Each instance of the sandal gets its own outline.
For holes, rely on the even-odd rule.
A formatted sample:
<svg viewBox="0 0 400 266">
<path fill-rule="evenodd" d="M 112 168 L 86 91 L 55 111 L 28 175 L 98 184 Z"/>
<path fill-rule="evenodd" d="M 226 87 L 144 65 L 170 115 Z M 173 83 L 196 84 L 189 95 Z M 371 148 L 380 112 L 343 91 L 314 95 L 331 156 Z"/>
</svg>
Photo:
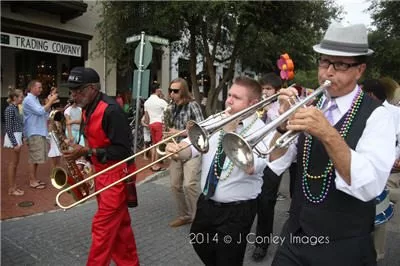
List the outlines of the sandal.
<svg viewBox="0 0 400 266">
<path fill-rule="evenodd" d="M 8 194 L 12 196 L 22 196 L 24 195 L 24 191 L 17 189 L 12 190 L 14 191 L 9 191 Z"/>
<path fill-rule="evenodd" d="M 160 167 L 156 169 L 152 168 L 150 169 L 154 172 L 157 172 L 167 170 L 165 168 L 161 167 Z"/>
<path fill-rule="evenodd" d="M 45 189 L 46 187 L 45 183 L 44 183 L 40 181 L 37 182 L 37 183 L 33 185 L 31 182 L 30 187 L 30 188 L 37 189 Z"/>
</svg>

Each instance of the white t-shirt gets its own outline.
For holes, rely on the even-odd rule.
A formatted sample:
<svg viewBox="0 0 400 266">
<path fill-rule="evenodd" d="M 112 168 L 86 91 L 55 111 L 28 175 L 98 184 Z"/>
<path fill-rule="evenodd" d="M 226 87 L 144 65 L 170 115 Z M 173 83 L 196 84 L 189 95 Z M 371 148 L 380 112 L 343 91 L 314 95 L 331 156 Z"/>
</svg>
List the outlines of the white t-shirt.
<svg viewBox="0 0 400 266">
<path fill-rule="evenodd" d="M 73 120 L 77 120 L 81 119 L 82 112 L 82 108 L 77 106 L 75 107 L 74 108 L 71 104 L 64 112 L 64 116 L 66 115 L 70 116 L 70 119 Z M 79 131 L 80 125 L 78 124 L 72 124 L 71 127 L 71 129 L 75 131 Z"/>
<path fill-rule="evenodd" d="M 163 123 L 162 122 L 163 113 L 168 104 L 167 103 L 166 101 L 160 98 L 157 95 L 153 94 L 145 101 L 144 106 L 144 110 L 148 112 L 149 118 L 149 124 L 150 124 L 157 122 Z"/>
</svg>

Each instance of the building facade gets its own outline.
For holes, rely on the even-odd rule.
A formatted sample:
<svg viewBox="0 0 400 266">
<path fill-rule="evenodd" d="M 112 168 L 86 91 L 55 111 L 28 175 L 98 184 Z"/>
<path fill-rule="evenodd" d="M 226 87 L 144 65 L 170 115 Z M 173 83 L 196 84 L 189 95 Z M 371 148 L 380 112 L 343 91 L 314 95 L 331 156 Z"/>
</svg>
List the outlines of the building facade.
<svg viewBox="0 0 400 266">
<path fill-rule="evenodd" d="M 59 87 L 60 98 L 67 98 L 69 93 L 68 89 L 60 87 L 68 77 L 70 69 L 76 66 L 84 66 L 93 68 L 100 74 L 102 90 L 110 96 L 115 96 L 118 91 L 134 90 L 132 95 L 136 95 L 132 74 L 121 77 L 117 74 L 117 69 L 115 64 L 108 62 L 105 56 L 96 52 L 97 44 L 100 40 L 100 36 L 96 30 L 96 24 L 101 20 L 102 4 L 97 1 L 1 1 L 1 93 L 3 100 L 7 95 L 9 86 L 25 89 L 28 82 L 33 79 L 39 79 L 43 84 L 44 96 L 52 86 Z M 157 79 L 166 90 L 170 79 L 170 70 L 169 47 L 162 47 L 163 52 L 154 54 L 161 54 L 159 68 L 155 70 Z"/>
</svg>

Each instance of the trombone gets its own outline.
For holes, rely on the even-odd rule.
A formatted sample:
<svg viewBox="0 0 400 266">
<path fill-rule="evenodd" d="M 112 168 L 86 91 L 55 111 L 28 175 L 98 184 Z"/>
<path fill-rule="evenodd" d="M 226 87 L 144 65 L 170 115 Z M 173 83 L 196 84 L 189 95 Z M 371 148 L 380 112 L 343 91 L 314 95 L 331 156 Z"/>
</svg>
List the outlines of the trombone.
<svg viewBox="0 0 400 266">
<path fill-rule="evenodd" d="M 173 153 L 167 154 L 163 156 L 157 160 L 139 169 L 120 179 L 97 191 L 71 204 L 66 206 L 61 203 L 60 198 L 62 194 L 70 192 L 77 187 L 81 186 L 83 184 L 92 180 L 98 176 L 124 163 L 133 159 L 154 148 L 172 141 L 172 142 L 177 143 L 175 139 L 177 137 L 187 130 L 186 129 L 176 133 L 169 137 L 156 144 L 149 147 L 113 165 L 80 181 L 59 192 L 56 196 L 56 202 L 59 207 L 65 210 L 69 209 L 76 206 L 89 199 L 114 186 L 119 183 L 128 179 L 133 176 L 158 163 L 174 155 Z M 225 111 L 213 115 L 197 124 L 200 126 L 207 123 L 211 120 L 218 117 L 224 118 L 222 115 Z M 188 124 L 193 123 L 193 121 L 189 121 Z M 186 148 L 186 147 L 178 151 L 177 153 Z"/>
<path fill-rule="evenodd" d="M 218 114 L 222 119 L 218 121 L 212 121 L 208 123 L 197 123 L 193 121 L 188 125 L 188 136 L 192 144 L 199 152 L 204 153 L 208 152 L 209 146 L 209 137 L 219 130 L 224 126 L 235 120 L 242 120 L 250 116 L 259 109 L 263 108 L 278 99 L 279 93 L 277 93 L 239 112 L 225 118 L 222 114 L 229 110 L 229 107 L 224 111 Z M 210 117 L 212 118 L 206 120 L 210 120 L 215 117 Z"/>
<path fill-rule="evenodd" d="M 232 132 L 225 134 L 222 140 L 222 146 L 228 158 L 238 167 L 245 170 L 250 169 L 254 164 L 253 148 L 257 156 L 264 158 L 275 149 L 285 147 L 291 143 L 297 136 L 300 132 L 289 131 L 280 137 L 272 147 L 265 151 L 262 150 L 256 147 L 258 143 L 262 141 L 266 136 L 276 129 L 279 125 L 288 120 L 289 117 L 308 102 L 322 93 L 326 93 L 326 89 L 331 85 L 331 81 L 327 80 L 323 84 L 302 100 L 298 102 L 291 108 L 274 120 L 266 125 L 262 130 L 254 132 L 244 137 Z M 250 112 L 250 107 L 245 110 Z"/>
</svg>

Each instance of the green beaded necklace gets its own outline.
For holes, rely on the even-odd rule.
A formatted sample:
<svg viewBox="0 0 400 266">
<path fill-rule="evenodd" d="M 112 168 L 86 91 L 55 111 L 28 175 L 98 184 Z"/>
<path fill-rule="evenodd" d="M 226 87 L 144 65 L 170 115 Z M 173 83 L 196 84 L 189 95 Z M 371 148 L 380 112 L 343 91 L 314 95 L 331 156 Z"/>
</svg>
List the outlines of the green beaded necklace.
<svg viewBox="0 0 400 266">
<path fill-rule="evenodd" d="M 330 158 L 325 169 L 321 175 L 312 175 L 308 173 L 309 163 L 313 138 L 310 134 L 310 136 L 305 137 L 303 158 L 302 159 L 303 168 L 302 183 L 302 187 L 303 193 L 307 199 L 309 201 L 316 204 L 323 202 L 326 198 L 332 181 L 333 173 L 333 164 Z M 354 98 L 350 109 L 347 114 L 339 132 L 343 139 L 346 137 L 350 129 L 354 119 L 358 111 L 364 95 L 363 91 L 359 88 Z M 322 187 L 319 195 L 315 197 L 312 193 L 310 188 L 309 179 L 322 179 Z M 317 108 L 321 109 L 322 105 L 322 99 L 321 97 L 317 104 Z"/>
<path fill-rule="evenodd" d="M 221 155 L 223 152 L 222 145 L 222 141 L 224 134 L 225 136 L 225 132 L 222 128 L 219 133 L 219 136 L 217 149 L 214 162 L 214 173 L 217 179 L 222 180 L 224 180 L 228 178 L 231 174 L 233 170 L 234 166 L 234 164 L 227 157 L 223 165 L 221 165 L 220 160 Z M 242 129 L 239 135 L 244 136 L 248 131 L 254 124 L 257 121 L 258 117 L 256 116 L 248 126 Z M 227 170 L 228 170 L 227 174 L 223 177 L 222 178 L 222 172 L 226 171 Z M 221 173 L 220 177 L 218 174 L 218 169 L 221 169 L 220 173 Z"/>
</svg>

